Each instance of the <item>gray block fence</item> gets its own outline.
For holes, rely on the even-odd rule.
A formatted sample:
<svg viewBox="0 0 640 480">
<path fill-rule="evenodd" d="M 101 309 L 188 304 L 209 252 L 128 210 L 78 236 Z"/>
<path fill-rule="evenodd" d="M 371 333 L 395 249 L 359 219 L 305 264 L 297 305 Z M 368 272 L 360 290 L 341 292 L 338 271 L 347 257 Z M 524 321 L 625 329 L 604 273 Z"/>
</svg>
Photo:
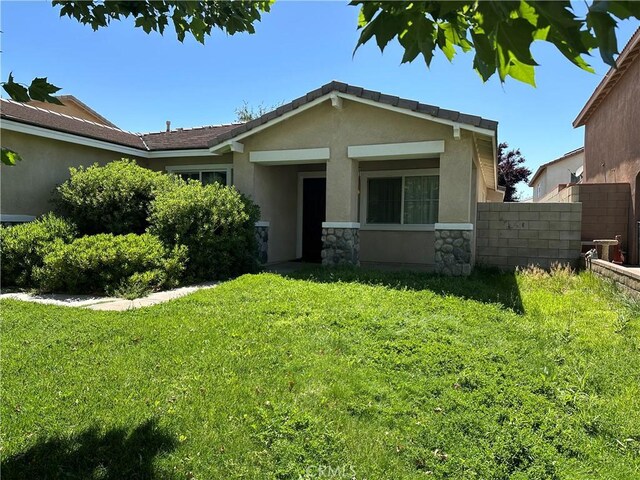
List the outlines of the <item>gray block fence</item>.
<svg viewBox="0 0 640 480">
<path fill-rule="evenodd" d="M 577 266 L 581 251 L 581 225 L 582 203 L 479 203 L 477 212 L 476 265 L 498 267 L 502 269 L 510 269 L 521 266 L 535 265 L 548 269 L 555 262 L 566 263 Z"/>
</svg>

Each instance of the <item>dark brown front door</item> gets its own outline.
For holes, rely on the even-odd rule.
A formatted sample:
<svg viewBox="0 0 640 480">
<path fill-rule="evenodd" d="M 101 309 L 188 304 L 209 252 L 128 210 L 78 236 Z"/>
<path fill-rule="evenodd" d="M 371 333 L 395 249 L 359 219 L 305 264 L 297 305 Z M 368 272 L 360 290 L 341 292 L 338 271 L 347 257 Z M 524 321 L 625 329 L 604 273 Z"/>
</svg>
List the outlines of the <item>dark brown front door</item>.
<svg viewBox="0 0 640 480">
<path fill-rule="evenodd" d="M 322 234 L 322 224 L 325 220 L 326 200 L 326 178 L 303 178 L 302 224 L 302 260 L 310 262 L 320 262 L 321 258 L 322 242 L 321 238 Z"/>
</svg>

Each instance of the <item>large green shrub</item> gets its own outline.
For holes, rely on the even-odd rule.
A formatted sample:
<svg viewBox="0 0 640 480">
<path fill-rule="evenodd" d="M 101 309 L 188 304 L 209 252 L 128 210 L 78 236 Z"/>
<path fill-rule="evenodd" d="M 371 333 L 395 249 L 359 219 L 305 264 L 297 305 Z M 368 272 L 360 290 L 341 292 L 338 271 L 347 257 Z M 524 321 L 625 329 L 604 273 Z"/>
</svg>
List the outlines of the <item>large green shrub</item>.
<svg viewBox="0 0 640 480">
<path fill-rule="evenodd" d="M 33 271 L 42 265 L 42 258 L 55 240 L 63 243 L 72 241 L 76 233 L 76 229 L 73 224 L 53 214 L 46 214 L 35 221 L 8 227 L 0 227 L 0 236 L 1 252 L 0 257 L 2 282 L 3 286 L 31 287 L 35 286 L 33 278 Z"/>
<path fill-rule="evenodd" d="M 257 266 L 257 248 L 254 223 L 259 219 L 258 207 L 231 187 L 214 184 L 204 186 L 197 182 L 190 183 L 168 191 L 160 192 L 151 204 L 150 223 L 149 231 L 158 236 L 167 246 L 185 245 L 188 249 L 187 275 L 192 279 L 206 279 L 223 278 L 255 270 Z"/>
<path fill-rule="evenodd" d="M 150 290 L 177 285 L 183 271 L 186 258 L 186 248 L 179 246 L 168 250 L 158 238 L 150 234 L 146 233 L 141 235 L 132 234 L 122 235 L 100 234 L 78 238 L 68 245 L 57 241 L 43 259 L 43 266 L 35 273 L 41 289 L 48 291 L 63 291 L 73 293 L 106 293 L 111 294 L 132 288 L 140 289 L 141 281 L 145 290 Z"/>
<path fill-rule="evenodd" d="M 58 187 L 56 200 L 58 211 L 76 223 L 81 234 L 108 233 L 118 234 L 143 233 L 146 229 L 150 203 L 158 192 L 185 183 L 177 177 L 154 171 L 138 166 L 133 160 L 123 159 L 103 166 L 94 165 L 87 168 L 82 167 L 70 169 L 71 178 Z"/>
</svg>

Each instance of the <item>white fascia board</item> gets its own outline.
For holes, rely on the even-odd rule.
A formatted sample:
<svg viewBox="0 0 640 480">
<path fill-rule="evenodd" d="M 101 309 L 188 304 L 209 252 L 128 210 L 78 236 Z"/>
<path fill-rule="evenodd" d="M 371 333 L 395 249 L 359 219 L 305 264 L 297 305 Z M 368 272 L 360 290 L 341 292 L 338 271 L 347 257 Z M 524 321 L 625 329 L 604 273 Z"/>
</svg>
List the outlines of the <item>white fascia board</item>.
<svg viewBox="0 0 640 480">
<path fill-rule="evenodd" d="M 322 222 L 322 228 L 327 228 L 350 229 L 359 229 L 360 227 L 360 223 L 358 222 Z"/>
<path fill-rule="evenodd" d="M 212 146 L 210 149 L 211 152 L 216 152 L 223 151 L 231 145 L 234 141 L 238 142 L 265 129 L 284 121 L 329 99 L 331 94 L 326 94 L 312 101 L 294 109 L 259 126 L 236 136 L 231 139 L 217 145 Z"/>
<path fill-rule="evenodd" d="M 458 126 L 460 129 L 474 132 L 493 137 L 495 137 L 495 132 L 492 130 L 474 126 L 437 117 L 427 114 L 413 111 L 405 108 L 397 107 L 373 100 L 365 99 L 350 94 L 342 93 L 338 93 L 337 95 L 345 99 L 393 111 L 398 113 L 420 118 L 450 126 Z"/>
<path fill-rule="evenodd" d="M 219 156 L 219 155 L 211 152 L 207 149 L 184 149 L 180 150 L 174 150 L 152 151 L 147 152 L 147 158 L 153 159 L 158 158 L 168 158 L 191 157 L 208 157 Z"/>
<path fill-rule="evenodd" d="M 52 139 L 69 143 L 77 144 L 105 150 L 141 157 L 148 158 L 148 151 L 143 150 L 85 137 L 22 123 L 6 119 L 2 119 L 0 126 L 2 129 Z"/>
<path fill-rule="evenodd" d="M 370 145 L 348 146 L 348 157 L 362 161 L 371 160 L 414 159 L 435 156 L 443 153 L 445 144 L 444 140 L 439 140 L 435 141 L 409 142 L 402 143 Z"/>
<path fill-rule="evenodd" d="M 299 149 L 283 150 L 261 151 L 252 151 L 249 155 L 249 162 L 266 165 L 278 165 L 297 164 L 327 162 L 330 158 L 330 148 L 324 148 Z"/>
<path fill-rule="evenodd" d="M 55 130 L 14 121 L 7 119 L 2 119 L 0 123 L 1 129 L 60 141 L 75 144 L 111 151 L 144 158 L 150 158 L 193 157 L 218 156 L 207 149 L 183 149 L 156 151 L 139 150 L 135 148 L 64 132 L 60 132 Z"/>
<path fill-rule="evenodd" d="M 435 230 L 460 230 L 467 231 L 474 230 L 474 225 L 471 223 L 435 223 Z"/>
</svg>

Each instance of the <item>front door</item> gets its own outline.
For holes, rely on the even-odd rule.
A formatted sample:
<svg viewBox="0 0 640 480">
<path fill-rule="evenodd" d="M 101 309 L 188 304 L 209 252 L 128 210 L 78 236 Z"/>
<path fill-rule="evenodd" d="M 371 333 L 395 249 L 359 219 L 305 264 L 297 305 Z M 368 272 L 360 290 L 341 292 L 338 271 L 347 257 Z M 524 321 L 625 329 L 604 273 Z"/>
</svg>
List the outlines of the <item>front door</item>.
<svg viewBox="0 0 640 480">
<path fill-rule="evenodd" d="M 326 200 L 326 178 L 303 178 L 303 185 L 302 218 L 302 260 L 309 262 L 321 262 L 322 237 L 322 224 L 325 220 Z"/>
</svg>

